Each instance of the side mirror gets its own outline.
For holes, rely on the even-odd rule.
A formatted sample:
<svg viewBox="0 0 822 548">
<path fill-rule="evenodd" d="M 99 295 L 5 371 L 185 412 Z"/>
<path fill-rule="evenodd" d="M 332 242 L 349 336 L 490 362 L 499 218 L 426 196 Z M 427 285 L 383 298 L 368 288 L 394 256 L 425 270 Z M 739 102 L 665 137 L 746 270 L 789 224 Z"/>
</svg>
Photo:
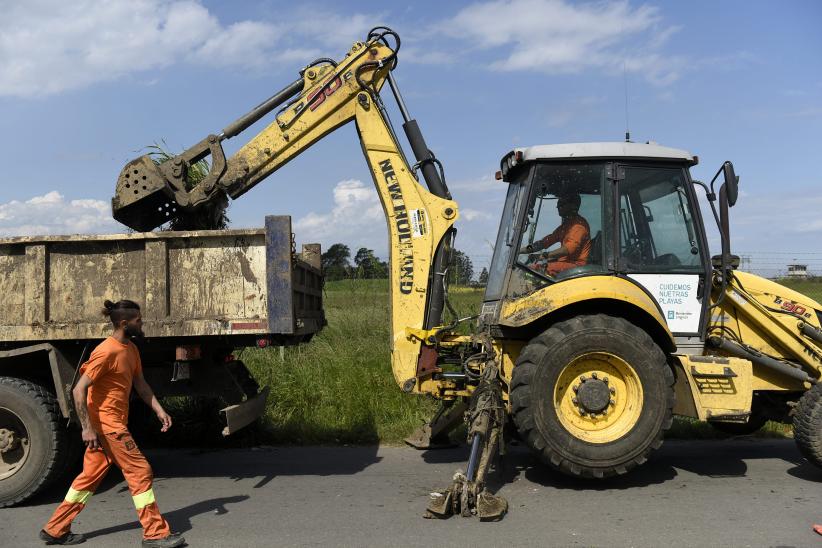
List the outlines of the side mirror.
<svg viewBox="0 0 822 548">
<path fill-rule="evenodd" d="M 738 178 L 735 174 L 733 164 L 729 161 L 725 161 L 722 168 L 724 179 L 724 183 L 729 207 L 735 206 L 738 196 Z"/>
</svg>

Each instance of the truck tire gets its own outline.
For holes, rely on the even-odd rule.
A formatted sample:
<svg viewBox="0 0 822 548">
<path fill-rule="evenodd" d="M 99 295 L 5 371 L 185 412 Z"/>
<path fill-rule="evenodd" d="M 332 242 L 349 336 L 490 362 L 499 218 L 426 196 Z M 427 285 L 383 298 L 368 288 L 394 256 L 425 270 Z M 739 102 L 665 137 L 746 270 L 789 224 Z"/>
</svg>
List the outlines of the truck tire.
<svg viewBox="0 0 822 548">
<path fill-rule="evenodd" d="M 60 463 L 66 463 L 65 453 L 67 449 L 66 430 L 61 425 L 59 407 L 54 395 L 40 385 L 24 380 L 8 377 L 0 377 L 0 463 L 0 508 L 21 503 L 49 485 L 61 472 Z"/>
<path fill-rule="evenodd" d="M 795 441 L 802 455 L 810 462 L 816 466 L 822 468 L 822 384 L 817 383 L 801 397 L 795 409 L 793 424 Z"/>
<path fill-rule="evenodd" d="M 518 358 L 512 373 L 511 401 L 514 420 L 521 437 L 539 456 L 544 463 L 568 475 L 601 478 L 624 473 L 647 460 L 649 453 L 661 446 L 664 432 L 671 427 L 674 402 L 674 376 L 663 352 L 647 333 L 625 319 L 600 314 L 583 315 L 556 324 L 526 344 Z"/>
</svg>

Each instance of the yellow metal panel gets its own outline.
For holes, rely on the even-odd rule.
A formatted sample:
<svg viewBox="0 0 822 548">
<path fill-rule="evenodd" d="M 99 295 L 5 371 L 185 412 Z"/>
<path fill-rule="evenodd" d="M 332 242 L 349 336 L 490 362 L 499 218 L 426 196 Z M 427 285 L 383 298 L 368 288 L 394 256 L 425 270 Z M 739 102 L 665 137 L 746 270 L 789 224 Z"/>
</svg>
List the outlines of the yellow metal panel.
<svg viewBox="0 0 822 548">
<path fill-rule="evenodd" d="M 526 342 L 517 340 L 503 340 L 499 341 L 495 341 L 495 349 L 499 357 L 500 366 L 499 370 L 502 378 L 506 383 L 510 385 L 513 369 L 516 361 L 520 353 Z M 508 395 L 507 390 L 503 395 L 507 399 Z"/>
<path fill-rule="evenodd" d="M 715 417 L 731 415 L 743 415 L 750 412 L 752 397 L 752 365 L 750 361 L 736 358 L 718 358 L 677 355 L 679 366 L 677 373 L 684 373 L 691 392 L 697 417 L 702 421 Z"/>
<path fill-rule="evenodd" d="M 813 309 L 821 309 L 822 305 L 807 297 L 769 280 L 745 272 L 734 272 L 734 279 L 727 289 L 725 297 L 721 305 L 722 312 L 712 319 L 709 332 L 716 335 L 723 335 L 722 329 L 729 328 L 747 345 L 771 356 L 798 362 L 818 372 L 822 370 L 822 347 L 801 335 L 798 328 L 800 320 L 815 326 L 820 323 Z M 786 301 L 800 314 L 777 312 Z M 737 323 L 723 324 L 723 319 L 729 316 L 735 318 Z M 796 306 L 802 307 L 796 310 Z"/>
<path fill-rule="evenodd" d="M 456 202 L 435 196 L 417 182 L 393 141 L 391 133 L 379 111 L 367 98 L 357 103 L 356 120 L 361 140 L 386 217 L 389 234 L 390 271 L 389 284 L 391 289 L 390 314 L 392 325 L 392 367 L 396 382 L 401 385 L 415 377 L 420 346 L 419 331 L 423 326 L 431 263 L 437 247 L 446 232 L 458 218 L 458 207 Z M 417 386 L 414 391 L 423 391 L 423 386 Z"/>
<path fill-rule="evenodd" d="M 590 276 L 581 278 L 568 280 L 547 286 L 523 297 L 504 301 L 501 307 L 500 325 L 515 327 L 526 325 L 548 314 L 571 304 L 597 299 L 607 299 L 626 303 L 633 306 L 655 320 L 665 332 L 673 345 L 673 338 L 665 320 L 652 297 L 635 284 L 622 278 L 611 276 Z M 608 312 L 606 307 L 602 312 Z"/>
</svg>

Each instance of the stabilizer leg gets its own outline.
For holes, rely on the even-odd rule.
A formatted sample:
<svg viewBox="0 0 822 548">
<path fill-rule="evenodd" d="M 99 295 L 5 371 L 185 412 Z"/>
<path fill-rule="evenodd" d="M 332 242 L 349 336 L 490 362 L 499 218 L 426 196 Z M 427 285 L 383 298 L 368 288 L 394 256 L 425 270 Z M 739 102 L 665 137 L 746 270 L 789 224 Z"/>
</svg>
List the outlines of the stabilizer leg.
<svg viewBox="0 0 822 548">
<path fill-rule="evenodd" d="M 508 503 L 504 498 L 492 494 L 486 489 L 485 478 L 490 466 L 498 452 L 505 415 L 498 370 L 493 362 L 489 362 L 483 372 L 483 376 L 470 399 L 468 440 L 472 443 L 467 472 L 457 471 L 452 478 L 452 485 L 433 498 L 424 517 L 444 519 L 456 514 L 466 517 L 477 515 L 482 521 L 500 520 L 507 511 Z"/>
<path fill-rule="evenodd" d="M 454 401 L 444 401 L 437 412 L 431 420 L 419 428 L 412 434 L 404 440 L 409 445 L 418 449 L 436 449 L 454 447 L 454 443 L 449 440 L 448 434 L 463 421 L 465 412 L 468 408 L 468 402 L 464 400 Z"/>
</svg>

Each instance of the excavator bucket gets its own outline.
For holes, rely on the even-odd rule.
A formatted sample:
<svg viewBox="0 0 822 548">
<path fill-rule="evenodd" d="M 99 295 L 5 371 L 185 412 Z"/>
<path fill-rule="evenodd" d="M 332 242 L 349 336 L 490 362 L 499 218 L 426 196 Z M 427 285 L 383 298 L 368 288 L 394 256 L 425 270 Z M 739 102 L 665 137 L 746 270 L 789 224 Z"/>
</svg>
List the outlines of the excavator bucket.
<svg viewBox="0 0 822 548">
<path fill-rule="evenodd" d="M 115 194 L 112 200 L 112 212 L 115 219 L 125 225 L 137 231 L 149 231 L 170 220 L 176 212 L 177 205 L 171 197 L 173 193 L 166 183 L 166 179 L 159 167 L 147 154 L 128 163 L 121 172 L 118 178 Z"/>
<path fill-rule="evenodd" d="M 180 154 L 157 165 L 149 155 L 142 156 L 128 163 L 120 173 L 112 203 L 112 212 L 116 220 L 137 231 L 148 231 L 158 227 L 186 211 L 190 211 L 210 200 L 224 199 L 225 195 L 214 187 L 226 171 L 226 159 L 218 136 L 210 135 Z M 187 186 L 192 183 L 188 177 L 190 167 L 211 155 L 211 164 L 208 174 L 188 191 Z"/>
<path fill-rule="evenodd" d="M 457 470 L 449 487 L 441 492 L 432 493 L 432 499 L 423 517 L 428 518 L 446 519 L 452 515 L 467 517 L 475 515 L 483 521 L 501 520 L 507 511 L 509 503 L 503 498 L 492 494 L 486 489 L 485 478 L 493 459 L 498 453 L 501 430 L 504 423 L 504 415 L 500 382 L 498 369 L 491 360 L 483 372 L 482 379 L 472 395 L 468 404 L 469 437 L 471 441 L 470 455 L 466 472 Z M 466 408 L 456 406 L 449 410 L 461 412 Z M 446 412 L 440 412 L 436 418 L 442 419 Z"/>
<path fill-rule="evenodd" d="M 497 521 L 502 519 L 508 510 L 508 504 L 505 498 L 493 495 L 484 488 L 478 493 L 476 491 L 477 485 L 469 481 L 463 471 L 459 470 L 454 475 L 452 485 L 442 492 L 432 493 L 430 502 L 423 517 L 429 519 L 447 519 L 453 515 L 460 515 L 464 517 L 469 517 L 475 515 L 482 521 Z"/>
</svg>

